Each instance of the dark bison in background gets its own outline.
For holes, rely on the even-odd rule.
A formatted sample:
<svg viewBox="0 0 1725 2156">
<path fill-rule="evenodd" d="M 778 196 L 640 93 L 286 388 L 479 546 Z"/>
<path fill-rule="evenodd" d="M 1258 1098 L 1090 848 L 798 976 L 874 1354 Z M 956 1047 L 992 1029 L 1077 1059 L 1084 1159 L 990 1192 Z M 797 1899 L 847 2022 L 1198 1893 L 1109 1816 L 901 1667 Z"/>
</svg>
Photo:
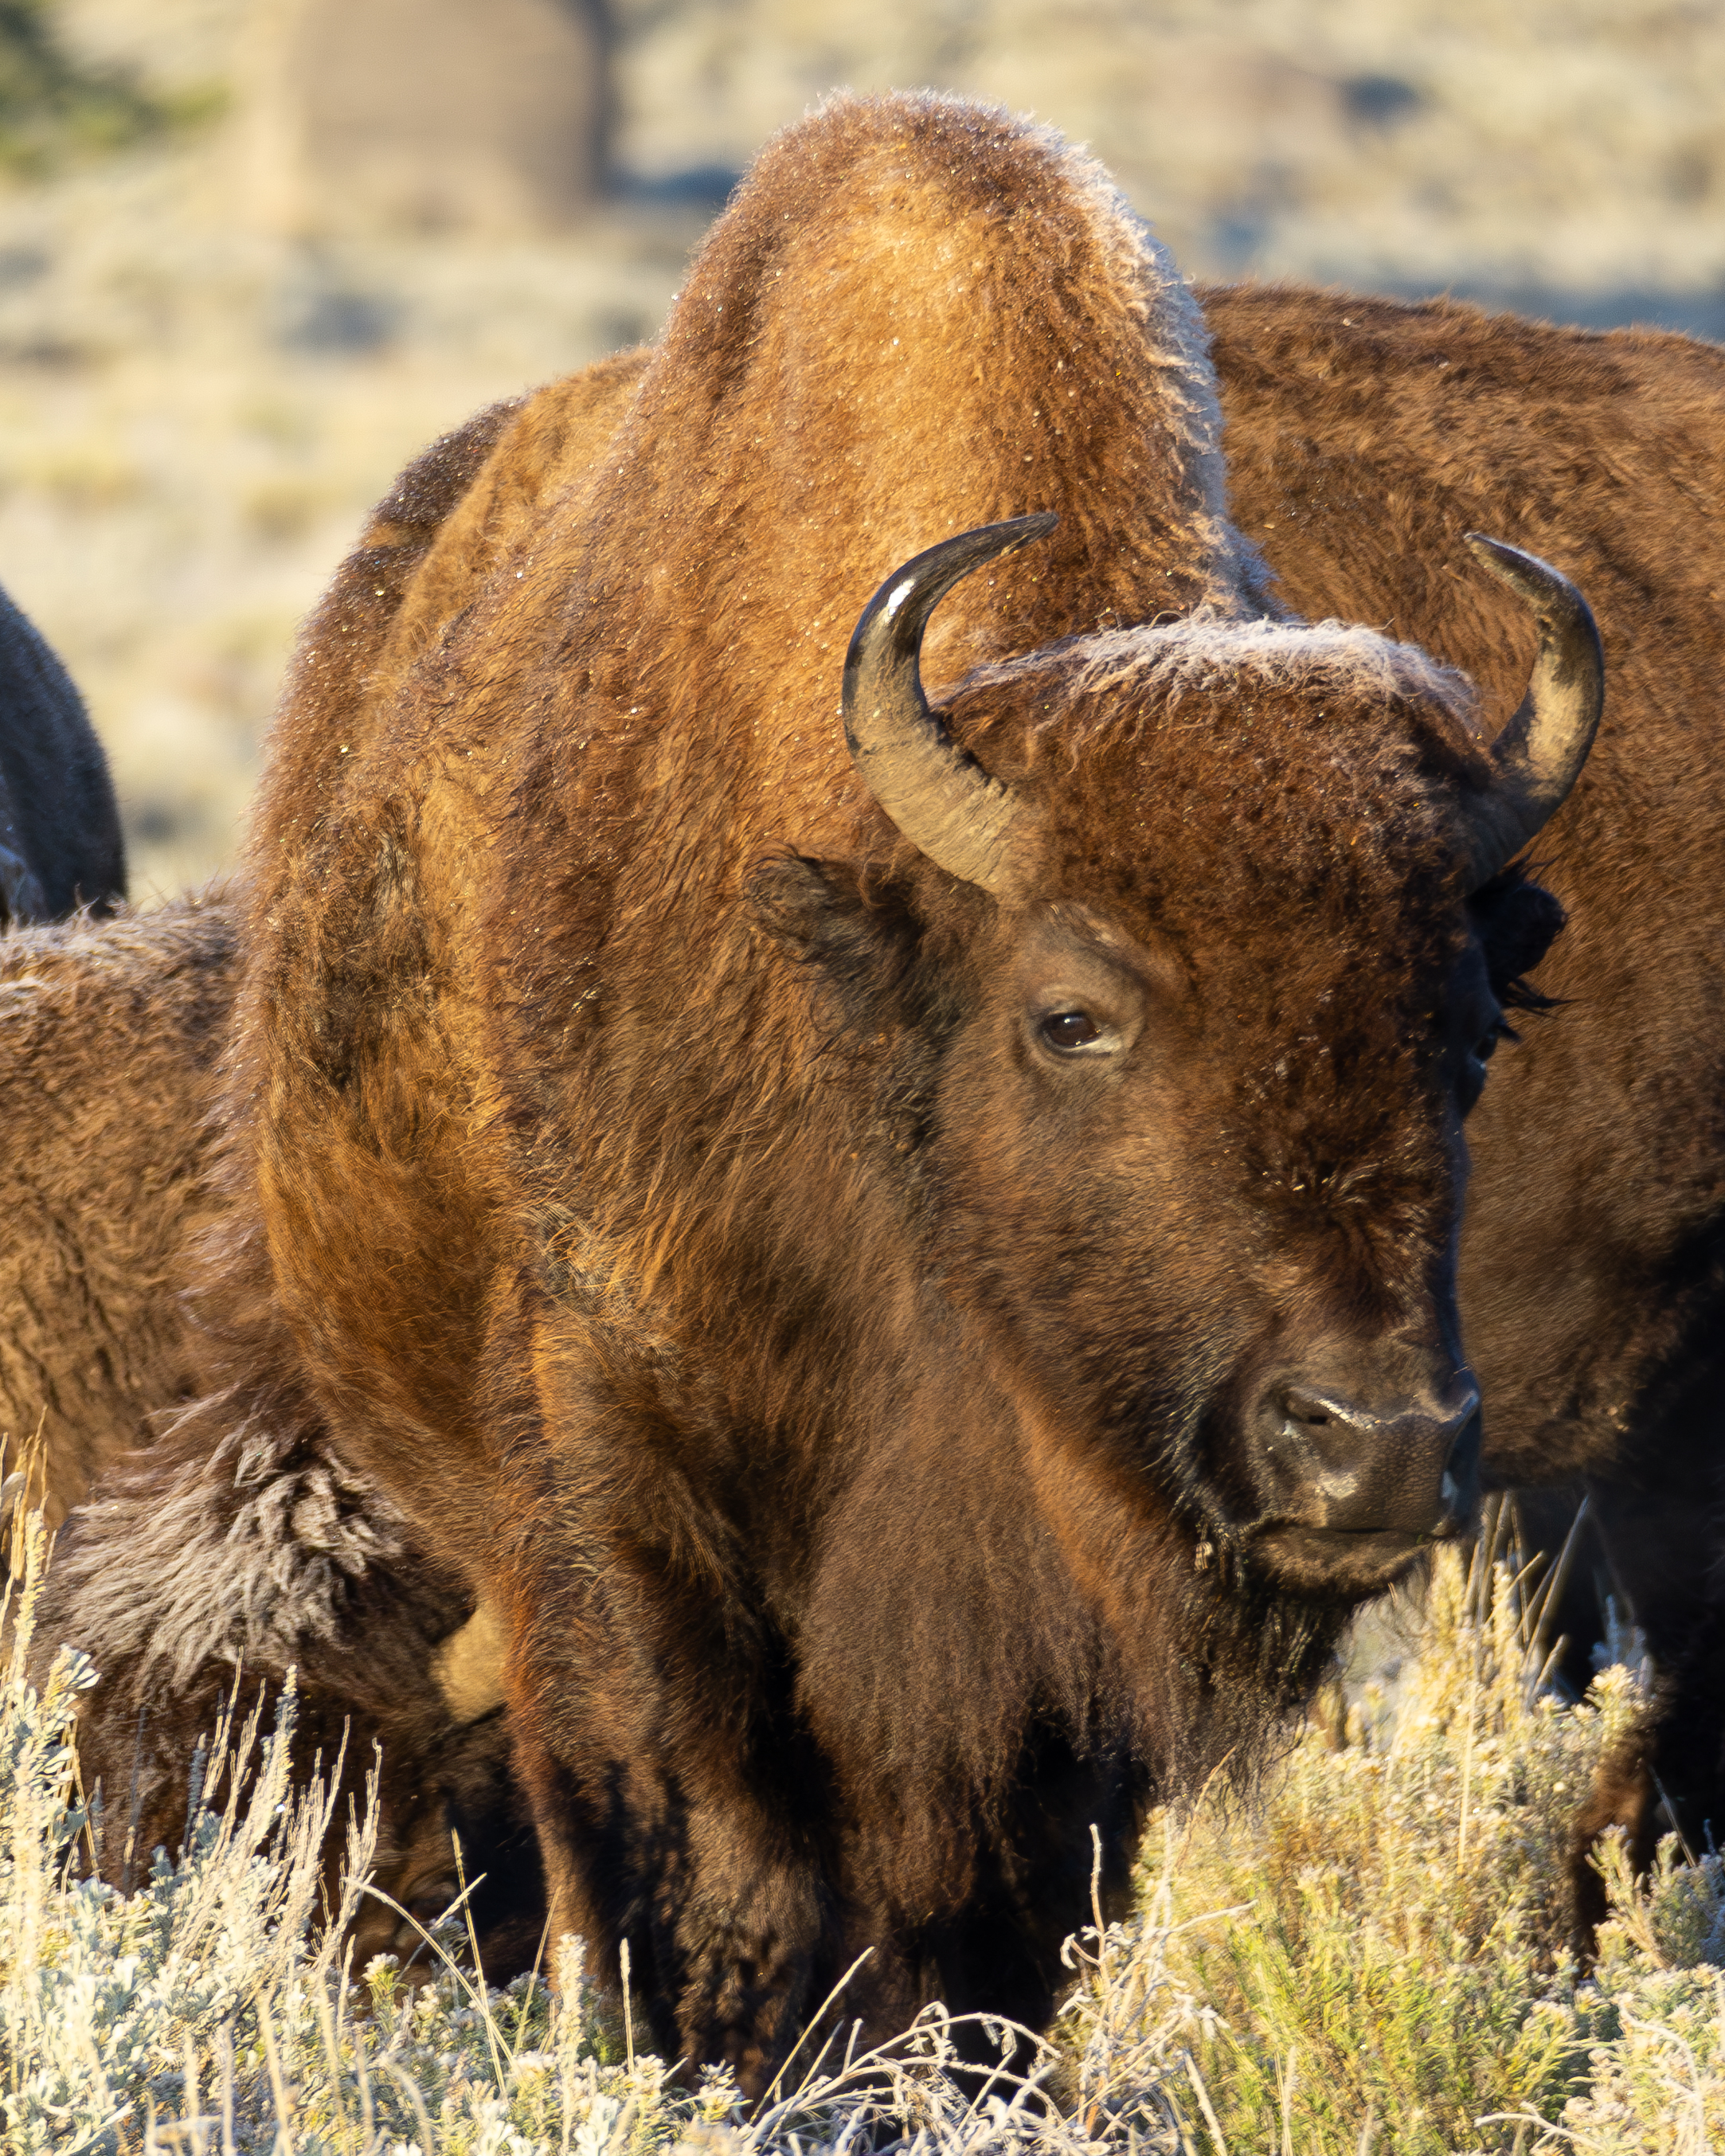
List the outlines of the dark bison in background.
<svg viewBox="0 0 1725 2156">
<path fill-rule="evenodd" d="M 122 836 L 105 757 L 77 691 L 54 652 L 6 594 L 0 591 L 0 924 L 57 920 L 83 904 L 102 911 L 126 895 Z"/>
<path fill-rule="evenodd" d="M 1241 1747 L 1307 1687 L 1354 1604 L 1469 1516 L 1479 1430 L 1453 1300 L 1466 1111 L 1557 911 L 1510 861 L 1573 779 L 1599 709 L 1598 648 L 1574 592 L 1524 556 L 1485 548 L 1543 623 L 1529 695 L 1491 750 L 1465 680 L 1371 629 L 1283 619 L 1224 510 L 1214 387 L 1186 293 L 1090 165 L 1051 140 L 967 106 L 896 99 L 835 105 L 775 143 L 717 228 L 610 439 L 598 416 L 627 367 L 454 438 L 405 486 L 313 621 L 281 721 L 259 825 L 234 1100 L 268 1262 L 257 1298 L 292 1328 L 251 1397 L 278 1423 L 305 1413 L 402 1517 L 421 1561 L 499 1614 L 516 1760 L 546 1862 L 554 1929 L 582 1933 L 603 1963 L 625 1938 L 667 2052 L 732 2060 L 754 2088 L 863 1947 L 845 2008 L 884 2033 L 928 1998 L 1042 2019 L 1101 1825 L 1117 1891 L 1141 1806 Z M 426 500 L 462 496 L 428 545 Z M 1456 591 L 1486 579 L 1458 540 Z M 495 440 L 493 480 L 462 490 Z"/>
</svg>

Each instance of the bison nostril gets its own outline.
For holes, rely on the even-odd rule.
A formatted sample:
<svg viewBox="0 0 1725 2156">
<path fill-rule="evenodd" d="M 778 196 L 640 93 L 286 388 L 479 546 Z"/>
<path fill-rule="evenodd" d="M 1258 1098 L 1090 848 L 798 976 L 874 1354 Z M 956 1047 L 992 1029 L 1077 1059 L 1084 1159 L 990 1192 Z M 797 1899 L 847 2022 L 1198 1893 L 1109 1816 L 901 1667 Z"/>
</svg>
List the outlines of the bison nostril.
<svg viewBox="0 0 1725 2156">
<path fill-rule="evenodd" d="M 1304 1524 L 1360 1532 L 1383 1530 L 1425 1536 L 1455 1532 L 1476 1501 L 1481 1430 L 1479 1393 L 1470 1378 L 1458 1373 L 1433 1385 L 1374 1386 L 1363 1395 L 1287 1376 L 1261 1394 L 1255 1472 L 1267 1512 Z"/>
<path fill-rule="evenodd" d="M 1299 1386 L 1285 1387 L 1277 1396 L 1277 1404 L 1286 1420 L 1309 1429 L 1322 1429 L 1334 1422 L 1352 1425 L 1360 1420 L 1359 1415 L 1334 1399 Z"/>
</svg>

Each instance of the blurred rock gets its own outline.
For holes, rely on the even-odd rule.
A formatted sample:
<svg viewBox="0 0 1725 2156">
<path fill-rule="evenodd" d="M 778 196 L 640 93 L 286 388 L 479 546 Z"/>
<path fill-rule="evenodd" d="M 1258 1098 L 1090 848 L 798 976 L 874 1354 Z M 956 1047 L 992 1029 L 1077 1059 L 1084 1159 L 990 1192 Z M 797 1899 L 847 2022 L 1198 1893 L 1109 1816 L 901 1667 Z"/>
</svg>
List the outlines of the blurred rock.
<svg viewBox="0 0 1725 2156">
<path fill-rule="evenodd" d="M 601 0 L 260 0 L 254 13 L 250 79 L 245 88 L 254 207 L 265 228 L 298 236 L 357 232 L 517 234 L 551 231 L 581 215 L 598 195 L 606 175 L 609 121 L 609 28 Z"/>
</svg>

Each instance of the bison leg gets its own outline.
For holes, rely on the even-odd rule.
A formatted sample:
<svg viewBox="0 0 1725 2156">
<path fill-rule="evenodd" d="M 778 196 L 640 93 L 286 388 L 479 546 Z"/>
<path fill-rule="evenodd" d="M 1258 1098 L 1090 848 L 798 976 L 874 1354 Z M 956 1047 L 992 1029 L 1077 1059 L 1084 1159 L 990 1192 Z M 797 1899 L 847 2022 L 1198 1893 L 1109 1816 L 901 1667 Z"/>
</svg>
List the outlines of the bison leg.
<svg viewBox="0 0 1725 2156">
<path fill-rule="evenodd" d="M 1657 1674 L 1654 1697 L 1640 1725 L 1608 1766 L 1578 1833 L 1578 1902 L 1585 1914 L 1602 1915 L 1599 1886 L 1584 1857 L 1598 1834 L 1614 1824 L 1625 1828 L 1638 1870 L 1651 1864 L 1660 1835 L 1674 1829 L 1696 1853 L 1725 1833 L 1725 1582 L 1720 1579 L 1721 1494 L 1711 1415 L 1699 1413 L 1670 1419 L 1620 1478 L 1591 1483 L 1592 1509 L 1624 1614 L 1640 1627 Z"/>
<path fill-rule="evenodd" d="M 616 1983 L 626 1943 L 637 2020 L 665 2059 L 730 2064 L 746 2092 L 765 2090 L 839 1971 L 827 1878 L 829 1795 L 824 1765 L 796 1709 L 794 1658 L 754 1569 L 750 1537 L 697 1478 L 699 1455 L 663 1400 L 659 1366 L 601 1326 L 557 1327 L 528 1309 L 515 1337 L 497 1319 L 491 1414 L 512 1430 L 493 1516 L 508 1525 L 487 1596 L 502 1614 L 508 1644 L 505 1672 L 517 1772 L 529 1799 L 544 1859 L 552 1939 L 582 1938 L 595 1976 Z"/>
<path fill-rule="evenodd" d="M 531 1802 L 545 1862 L 552 1938 L 582 1937 L 598 1975 L 618 1981 L 620 1946 L 627 1943 L 634 2013 L 664 2057 L 730 2064 L 745 2092 L 758 2096 L 770 2083 L 832 1979 L 831 1925 L 814 1849 L 820 1810 L 818 1771 L 763 1691 L 761 1669 L 713 1664 L 686 1651 L 689 1633 L 717 1620 L 685 1583 L 634 1573 L 624 1616 L 614 1578 L 595 1582 L 583 1607 L 540 1584 L 515 1604 L 532 1609 L 532 1622 L 516 1640 L 510 1677 L 517 1769 Z"/>
</svg>

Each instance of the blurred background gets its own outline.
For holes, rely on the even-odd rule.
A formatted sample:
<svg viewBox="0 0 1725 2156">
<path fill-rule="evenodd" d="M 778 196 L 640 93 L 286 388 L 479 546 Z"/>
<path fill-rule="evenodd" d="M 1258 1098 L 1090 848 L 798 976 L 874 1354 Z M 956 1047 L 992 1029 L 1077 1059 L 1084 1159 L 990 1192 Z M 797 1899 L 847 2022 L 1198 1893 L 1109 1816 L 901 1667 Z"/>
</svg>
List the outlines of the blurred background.
<svg viewBox="0 0 1725 2156">
<path fill-rule="evenodd" d="M 0 579 L 63 653 L 113 757 L 141 899 L 202 879 L 231 859 L 291 635 L 376 497 L 408 454 L 476 408 L 654 333 L 701 233 L 761 140 L 833 86 L 952 88 L 1032 111 L 1095 149 L 1193 276 L 1302 278 L 1415 296 L 1443 290 L 1592 326 L 1645 321 L 1725 338 L 1725 0 L 1640 7 L 1620 0 L 0 0 Z"/>
</svg>

